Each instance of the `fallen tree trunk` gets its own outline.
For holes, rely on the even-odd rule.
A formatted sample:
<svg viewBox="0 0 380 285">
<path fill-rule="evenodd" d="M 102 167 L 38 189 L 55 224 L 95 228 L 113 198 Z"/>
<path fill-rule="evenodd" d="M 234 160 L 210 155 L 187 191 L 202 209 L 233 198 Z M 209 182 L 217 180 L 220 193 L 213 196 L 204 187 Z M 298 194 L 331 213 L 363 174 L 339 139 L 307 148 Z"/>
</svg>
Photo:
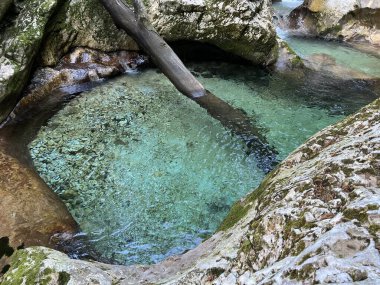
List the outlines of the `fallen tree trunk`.
<svg viewBox="0 0 380 285">
<path fill-rule="evenodd" d="M 257 165 L 266 173 L 270 172 L 278 163 L 277 158 L 278 153 L 275 148 L 270 146 L 265 136 L 262 134 L 263 130 L 253 124 L 252 119 L 245 113 L 241 110 L 233 107 L 210 92 L 206 90 L 206 95 L 195 99 L 195 100 L 201 107 L 205 108 L 210 115 L 222 123 L 222 125 L 228 129 L 237 136 L 243 140 L 247 147 L 247 155 L 254 155 L 257 161 Z"/>
<path fill-rule="evenodd" d="M 276 150 L 270 146 L 260 129 L 252 125 L 250 118 L 243 111 L 234 108 L 227 103 L 206 90 L 202 85 L 191 73 L 167 43 L 162 38 L 150 24 L 143 3 L 139 0 L 133 0 L 133 8 L 128 6 L 121 0 L 100 0 L 103 5 L 108 11 L 118 27 L 124 29 L 154 61 L 154 62 L 180 92 L 196 102 L 202 107 L 206 109 L 210 115 L 221 122 L 225 127 L 230 129 L 235 134 L 243 139 L 249 149 L 248 153 L 253 153 L 257 158 L 258 162 L 258 166 L 266 172 L 268 172 L 277 164 L 276 155 Z"/>
<path fill-rule="evenodd" d="M 199 97 L 205 95 L 206 90 L 184 65 L 182 62 L 170 47 L 161 37 L 149 23 L 142 3 L 138 0 L 134 0 L 134 11 L 124 4 L 123 0 L 100 0 L 111 15 L 116 25 L 126 31 L 153 60 L 160 69 L 181 93 L 191 98 Z"/>
</svg>

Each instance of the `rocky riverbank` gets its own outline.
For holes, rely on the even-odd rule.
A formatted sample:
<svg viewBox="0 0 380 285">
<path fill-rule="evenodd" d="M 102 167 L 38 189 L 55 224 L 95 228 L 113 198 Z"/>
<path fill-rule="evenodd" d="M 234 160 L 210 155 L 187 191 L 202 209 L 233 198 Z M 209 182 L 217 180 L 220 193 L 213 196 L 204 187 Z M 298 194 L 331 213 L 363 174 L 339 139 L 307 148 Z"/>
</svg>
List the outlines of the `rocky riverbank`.
<svg viewBox="0 0 380 285">
<path fill-rule="evenodd" d="M 380 172 L 380 142 L 378 136 L 380 129 L 380 100 L 376 101 L 343 121 L 320 132 L 295 151 L 248 196 L 235 204 L 217 233 L 199 246 L 183 255 L 170 258 L 159 264 L 148 267 L 144 266 L 123 267 L 70 259 L 62 253 L 45 248 L 37 247 L 17 251 L 12 259 L 10 269 L 1 279 L 2 284 L 13 284 L 24 281 L 31 284 L 45 281 L 53 283 L 63 279 L 66 284 L 87 284 L 87 279 L 104 284 L 139 284 L 156 283 L 179 284 L 259 284 L 274 283 L 278 284 L 333 283 L 347 283 L 361 281 L 371 284 L 380 278 L 379 230 L 380 226 Z"/>
<path fill-rule="evenodd" d="M 290 13 L 290 27 L 304 32 L 309 35 L 321 36 L 328 39 L 336 39 L 351 42 L 364 42 L 376 46 L 380 46 L 380 2 L 368 0 L 313 0 L 305 0 L 303 4 Z"/>
</svg>

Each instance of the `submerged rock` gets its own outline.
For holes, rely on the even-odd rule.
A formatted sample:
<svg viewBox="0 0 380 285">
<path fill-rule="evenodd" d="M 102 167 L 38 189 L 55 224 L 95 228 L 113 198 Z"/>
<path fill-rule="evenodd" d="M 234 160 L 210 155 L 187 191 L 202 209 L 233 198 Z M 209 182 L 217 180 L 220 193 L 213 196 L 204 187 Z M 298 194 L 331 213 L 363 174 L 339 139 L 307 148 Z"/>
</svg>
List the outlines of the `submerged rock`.
<svg viewBox="0 0 380 285">
<path fill-rule="evenodd" d="M 324 37 L 348 41 L 362 41 L 367 42 L 373 45 L 380 45 L 380 1 L 362 0 L 305 0 L 303 4 L 290 13 L 290 24 L 292 28 L 300 29 L 312 34 Z"/>
<path fill-rule="evenodd" d="M 348 283 L 364 281 L 371 285 L 380 279 L 380 256 L 379 252 L 380 206 L 380 139 L 380 101 L 378 100 L 345 120 L 318 133 L 295 151 L 274 171 L 263 181 L 259 188 L 245 198 L 236 203 L 216 234 L 196 248 L 180 256 L 170 258 L 161 263 L 149 267 L 143 266 L 124 267 L 70 259 L 62 253 L 39 247 L 18 251 L 12 259 L 11 268 L 1 279 L 2 284 L 14 284 L 24 280 L 32 283 L 44 280 L 57 280 L 64 277 L 67 284 L 85 284 L 90 279 L 101 284 L 144 284 L 148 283 L 187 284 L 270 284 Z"/>
</svg>

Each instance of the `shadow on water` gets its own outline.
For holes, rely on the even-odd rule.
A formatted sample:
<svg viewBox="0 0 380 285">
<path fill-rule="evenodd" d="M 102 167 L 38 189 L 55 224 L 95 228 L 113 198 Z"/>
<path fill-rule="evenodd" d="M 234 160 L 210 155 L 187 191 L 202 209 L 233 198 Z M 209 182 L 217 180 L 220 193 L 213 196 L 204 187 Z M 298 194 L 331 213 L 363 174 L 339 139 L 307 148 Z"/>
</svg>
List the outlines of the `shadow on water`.
<svg viewBox="0 0 380 285">
<path fill-rule="evenodd" d="M 252 113 L 251 117 L 242 109 L 232 107 L 232 106 L 210 92 L 208 90 L 206 95 L 195 100 L 200 106 L 206 109 L 211 116 L 221 122 L 221 124 L 244 142 L 247 148 L 246 155 L 254 155 L 257 162 L 258 167 L 263 170 L 267 175 L 278 163 L 277 157 L 278 153 L 274 147 L 270 145 L 263 131 L 252 118 Z"/>
<path fill-rule="evenodd" d="M 348 115 L 353 113 L 363 106 L 373 101 L 380 96 L 380 78 L 368 79 L 344 79 L 322 72 L 315 71 L 308 69 L 298 70 L 294 72 L 290 71 L 286 73 L 275 73 L 257 69 L 253 69 L 247 66 L 219 63 L 215 63 L 210 65 L 197 63 L 189 66 L 197 77 L 204 78 L 204 82 L 212 78 L 238 82 L 242 82 L 252 90 L 256 95 L 261 97 L 266 100 L 286 99 L 290 104 L 303 105 L 312 108 L 327 109 L 330 115 Z M 236 107 L 244 108 L 233 103 L 232 97 L 225 97 L 222 91 L 215 94 L 217 94 Z"/>
</svg>

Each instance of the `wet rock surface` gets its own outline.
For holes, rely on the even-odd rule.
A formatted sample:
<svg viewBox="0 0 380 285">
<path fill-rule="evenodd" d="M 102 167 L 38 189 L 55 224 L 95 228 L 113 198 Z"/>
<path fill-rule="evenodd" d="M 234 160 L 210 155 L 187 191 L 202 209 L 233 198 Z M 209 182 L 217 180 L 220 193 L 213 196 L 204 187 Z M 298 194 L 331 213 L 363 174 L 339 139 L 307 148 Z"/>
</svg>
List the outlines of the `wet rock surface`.
<svg viewBox="0 0 380 285">
<path fill-rule="evenodd" d="M 48 67 L 39 68 L 34 73 L 31 82 L 24 92 L 24 96 L 19 102 L 6 121 L 25 120 L 25 116 L 32 117 L 34 113 L 29 110 L 36 107 L 38 101 L 43 101 L 50 96 L 54 99 L 58 93 L 65 95 L 74 95 L 92 88 L 105 80 L 127 72 L 133 72 L 139 66 L 146 64 L 148 61 L 147 57 L 134 52 L 120 51 L 107 53 L 87 48 L 77 48 L 62 58 L 54 68 Z"/>
<path fill-rule="evenodd" d="M 38 281 L 48 278 L 52 280 L 64 274 L 69 284 L 86 284 L 84 280 L 91 279 L 101 283 L 140 284 L 156 282 L 175 284 L 265 284 L 269 283 L 282 284 L 337 283 L 363 281 L 371 284 L 380 278 L 379 230 L 380 226 L 379 212 L 380 204 L 379 189 L 380 117 L 379 108 L 380 101 L 378 100 L 336 125 L 327 128 L 314 136 L 294 152 L 274 171 L 263 181 L 259 188 L 237 203 L 221 226 L 219 232 L 196 248 L 180 256 L 170 258 L 159 264 L 148 267 L 141 266 L 123 267 L 83 261 L 73 261 L 61 253 L 43 248 L 32 248 L 18 251 L 9 271 L 2 278 L 3 284 L 10 284 L 20 276 Z M 25 260 L 21 267 L 16 260 Z M 33 258 L 37 255 L 44 258 Z"/>
</svg>

